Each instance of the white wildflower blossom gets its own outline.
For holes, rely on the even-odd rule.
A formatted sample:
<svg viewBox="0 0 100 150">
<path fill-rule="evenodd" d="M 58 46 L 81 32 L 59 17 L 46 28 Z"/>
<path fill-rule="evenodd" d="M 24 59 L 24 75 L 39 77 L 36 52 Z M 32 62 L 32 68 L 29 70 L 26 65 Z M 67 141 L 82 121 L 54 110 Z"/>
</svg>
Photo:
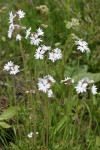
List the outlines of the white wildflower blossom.
<svg viewBox="0 0 100 150">
<path fill-rule="evenodd" d="M 38 28 L 37 31 L 38 36 L 44 36 L 44 33 L 42 29 L 40 28 Z"/>
<path fill-rule="evenodd" d="M 51 86 L 47 79 L 45 77 L 43 78 L 39 78 L 38 80 L 38 84 L 37 82 L 38 88 L 39 90 L 44 92 L 45 93 L 48 91 Z"/>
<path fill-rule="evenodd" d="M 82 80 L 87 83 L 90 84 L 90 83 L 94 83 L 94 81 L 89 79 L 88 77 L 84 77 Z"/>
<path fill-rule="evenodd" d="M 81 39 L 80 39 L 76 41 L 75 42 L 77 46 L 77 50 L 81 51 L 82 53 L 86 51 L 87 53 L 90 52 L 90 51 L 88 47 L 88 43 L 84 41 Z"/>
<path fill-rule="evenodd" d="M 19 66 L 17 65 L 13 65 L 15 64 L 11 61 L 9 62 L 8 63 L 4 65 L 4 69 L 2 69 L 10 72 L 10 74 L 14 74 L 14 75 L 19 72 Z"/>
<path fill-rule="evenodd" d="M 13 23 L 11 24 L 10 24 L 8 32 L 8 37 L 11 38 L 13 33 L 13 31 L 15 27 Z"/>
<path fill-rule="evenodd" d="M 36 50 L 35 55 L 34 55 L 36 59 L 43 59 L 44 57 L 44 53 L 49 50 L 51 49 L 51 47 L 43 45 L 41 46 L 39 46 Z"/>
<path fill-rule="evenodd" d="M 79 94 L 80 93 L 86 92 L 88 84 L 89 83 L 85 83 L 81 80 L 80 80 L 75 88 L 76 88 L 76 92 Z"/>
<path fill-rule="evenodd" d="M 9 23 L 12 24 L 13 24 L 13 21 L 16 16 L 15 14 L 14 16 L 12 12 L 10 12 L 9 15 Z"/>
<path fill-rule="evenodd" d="M 26 34 L 25 38 L 27 39 L 29 36 L 31 32 L 31 26 L 27 31 L 26 29 Z"/>
<path fill-rule="evenodd" d="M 47 59 L 49 59 L 53 62 L 55 62 L 57 60 L 62 59 L 62 54 L 60 49 L 58 48 L 55 49 L 51 52 L 49 52 L 49 58 Z"/>
<path fill-rule="evenodd" d="M 20 34 L 17 34 L 16 37 L 16 41 L 21 41 L 22 37 Z"/>
<path fill-rule="evenodd" d="M 51 50 L 51 48 L 52 47 L 43 45 L 41 46 L 42 48 L 45 52 Z"/>
<path fill-rule="evenodd" d="M 31 138 L 33 137 L 33 132 L 32 132 L 28 134 L 28 137 Z"/>
<path fill-rule="evenodd" d="M 37 45 L 37 46 L 41 43 L 39 42 L 43 42 L 42 41 L 40 37 L 39 39 L 37 34 L 32 34 L 34 35 L 31 35 L 30 39 L 31 39 L 30 43 L 32 44 L 30 45 Z"/>
<path fill-rule="evenodd" d="M 68 84 L 68 82 L 73 83 L 74 83 L 74 79 L 73 79 L 69 77 L 66 78 L 66 76 L 64 80 L 60 80 L 62 81 L 59 83 L 63 83 Z"/>
<path fill-rule="evenodd" d="M 55 81 L 53 77 L 49 75 L 46 76 L 42 78 L 39 78 L 38 81 L 37 86 L 38 84 L 38 88 L 39 90 L 45 92 L 43 93 L 47 93 L 48 97 L 52 97 L 53 95 L 53 93 L 51 89 L 51 83 L 54 83 Z"/>
<path fill-rule="evenodd" d="M 51 89 L 49 91 L 48 89 L 47 95 L 48 93 L 48 97 L 53 97 L 53 93 Z"/>
<path fill-rule="evenodd" d="M 36 49 L 35 55 L 34 55 L 36 59 L 43 59 L 44 57 L 44 55 L 45 51 L 41 49 L 43 48 L 39 47 Z"/>
<path fill-rule="evenodd" d="M 69 28 L 77 29 L 79 26 L 79 20 L 75 18 L 72 18 L 71 21 L 67 22 L 66 27 L 66 28 L 71 29 Z M 66 21 L 65 20 L 65 22 L 66 22 Z"/>
<path fill-rule="evenodd" d="M 25 17 L 25 13 L 21 10 L 20 10 L 16 12 L 18 13 L 17 14 L 19 18 L 20 21 L 20 19 Z"/>
<path fill-rule="evenodd" d="M 19 71 L 19 66 L 17 65 L 13 65 L 15 66 L 11 67 L 10 74 L 13 74 L 14 75 L 18 73 Z"/>
<path fill-rule="evenodd" d="M 46 77 L 48 81 L 53 82 L 51 83 L 55 83 L 55 82 L 54 78 L 50 75 L 47 75 Z"/>
<path fill-rule="evenodd" d="M 30 132 L 28 135 L 29 138 L 32 138 L 34 135 L 38 135 L 38 132 Z"/>
<path fill-rule="evenodd" d="M 97 94 L 97 89 L 96 85 L 93 84 L 91 90 L 93 95 Z"/>
<path fill-rule="evenodd" d="M 13 65 L 14 65 L 12 61 L 9 61 L 8 63 L 4 65 L 4 69 L 3 70 L 9 71 Z"/>
</svg>

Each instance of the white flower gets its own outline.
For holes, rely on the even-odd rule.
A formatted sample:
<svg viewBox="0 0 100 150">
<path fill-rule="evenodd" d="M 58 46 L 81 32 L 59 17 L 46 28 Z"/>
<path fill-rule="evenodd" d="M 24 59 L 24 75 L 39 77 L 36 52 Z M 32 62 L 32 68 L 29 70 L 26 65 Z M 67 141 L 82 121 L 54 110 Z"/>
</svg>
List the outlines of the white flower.
<svg viewBox="0 0 100 150">
<path fill-rule="evenodd" d="M 42 43 L 42 41 L 39 37 L 38 39 L 38 35 L 36 34 L 32 34 L 34 35 L 31 35 L 30 39 L 31 39 L 30 43 L 32 44 L 30 45 L 37 45 L 38 46 L 41 41 Z"/>
<path fill-rule="evenodd" d="M 48 97 L 53 97 L 53 93 L 51 89 L 49 91 L 48 89 L 47 95 L 48 93 Z"/>
<path fill-rule="evenodd" d="M 17 65 L 13 65 L 15 66 L 11 67 L 10 74 L 14 74 L 14 75 L 18 73 L 19 71 L 19 66 Z"/>
<path fill-rule="evenodd" d="M 13 19 L 17 16 L 15 15 L 13 15 L 11 11 L 9 14 L 9 23 L 13 24 L 11 23 L 13 23 Z"/>
<path fill-rule="evenodd" d="M 38 36 L 44 36 L 44 33 L 42 29 L 40 28 L 38 28 L 37 31 Z"/>
<path fill-rule="evenodd" d="M 44 57 L 44 53 L 49 50 L 51 49 L 51 47 L 43 45 L 41 46 L 39 46 L 36 50 L 35 55 L 34 55 L 36 59 L 43 59 Z"/>
<path fill-rule="evenodd" d="M 4 69 L 3 70 L 9 71 L 13 65 L 14 65 L 12 61 L 8 62 L 8 63 L 4 65 Z"/>
<path fill-rule="evenodd" d="M 76 88 L 76 92 L 79 94 L 80 93 L 86 92 L 88 84 L 83 82 L 84 81 L 80 80 L 75 88 Z"/>
<path fill-rule="evenodd" d="M 35 55 L 34 55 L 36 59 L 43 59 L 44 57 L 44 52 L 46 51 L 42 50 L 42 47 L 38 47 L 36 50 Z"/>
<path fill-rule="evenodd" d="M 57 59 L 61 59 L 62 58 L 62 54 L 60 49 L 59 48 L 55 48 L 57 49 L 54 49 L 54 53 L 55 53 Z"/>
<path fill-rule="evenodd" d="M 38 84 L 37 82 L 38 88 L 39 90 L 44 92 L 45 94 L 47 92 L 51 85 L 50 84 L 46 78 L 45 77 L 43 78 L 39 78 L 38 80 Z"/>
<path fill-rule="evenodd" d="M 19 10 L 17 13 L 17 14 L 19 18 L 19 21 L 20 19 L 25 17 L 25 13 L 23 11 Z"/>
<path fill-rule="evenodd" d="M 31 26 L 27 31 L 26 29 L 26 34 L 25 38 L 27 39 L 29 36 L 31 32 L 30 33 L 31 29 Z"/>
<path fill-rule="evenodd" d="M 17 34 L 16 39 L 16 41 L 20 41 L 22 38 L 23 37 L 19 34 Z"/>
<path fill-rule="evenodd" d="M 90 52 L 89 48 L 88 47 L 88 43 L 84 41 L 81 39 L 77 40 L 79 41 L 75 41 L 75 42 L 77 46 L 77 50 L 80 50 L 82 53 L 86 51 L 86 52 Z"/>
<path fill-rule="evenodd" d="M 93 95 L 97 94 L 97 89 L 96 85 L 93 84 L 92 87 L 91 92 L 92 90 Z"/>
<path fill-rule="evenodd" d="M 48 60 L 49 58 L 52 62 L 56 62 L 55 61 L 62 58 L 62 54 L 60 49 L 57 48 L 55 49 L 51 52 L 49 53 L 49 57 Z"/>
<path fill-rule="evenodd" d="M 34 135 L 38 135 L 38 132 L 30 132 L 28 135 L 29 138 L 32 138 Z"/>
<path fill-rule="evenodd" d="M 51 89 L 50 90 L 51 84 L 50 85 L 51 81 L 53 84 L 55 82 L 54 78 L 52 76 L 48 75 L 46 76 L 42 77 L 44 78 L 39 78 L 38 81 L 37 86 L 38 84 L 38 88 L 39 90 L 45 92 L 43 93 L 47 93 L 48 97 L 52 97 L 53 95 L 53 93 Z"/>
<path fill-rule="evenodd" d="M 13 24 L 14 23 L 10 24 L 8 32 L 8 37 L 11 38 L 12 36 L 13 31 L 15 27 Z"/>
<path fill-rule="evenodd" d="M 33 137 L 33 132 L 32 132 L 28 134 L 28 137 L 31 138 Z"/>
<path fill-rule="evenodd" d="M 41 48 L 42 46 L 42 50 L 46 51 L 44 52 L 51 50 L 51 47 L 49 46 L 42 45 Z"/>
<path fill-rule="evenodd" d="M 50 75 L 48 75 L 44 78 L 47 78 L 47 80 L 53 83 L 55 83 L 55 82 L 54 78 Z"/>
<path fill-rule="evenodd" d="M 69 77 L 66 78 L 66 76 L 64 80 L 60 80 L 62 81 L 59 83 L 63 83 L 67 84 L 68 81 L 71 81 L 69 82 L 74 83 L 74 79 L 72 79 Z"/>
<path fill-rule="evenodd" d="M 81 80 L 89 84 L 92 83 L 94 83 L 94 81 L 89 79 L 88 77 L 85 77 Z"/>
</svg>

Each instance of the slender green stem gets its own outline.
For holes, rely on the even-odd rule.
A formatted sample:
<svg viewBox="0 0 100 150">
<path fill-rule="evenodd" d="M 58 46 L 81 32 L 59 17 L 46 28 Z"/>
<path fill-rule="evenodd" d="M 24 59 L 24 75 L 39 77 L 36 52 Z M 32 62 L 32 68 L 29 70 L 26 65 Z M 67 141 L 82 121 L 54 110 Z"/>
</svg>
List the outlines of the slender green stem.
<svg viewBox="0 0 100 150">
<path fill-rule="evenodd" d="M 79 59 L 79 55 L 78 58 L 78 82 L 79 80 L 79 66 L 80 64 Z"/>
<path fill-rule="evenodd" d="M 27 70 L 25 58 L 24 51 L 23 50 L 22 43 L 23 42 L 19 41 L 19 44 L 22 57 L 23 61 L 24 68 L 25 78 L 27 81 L 27 72 L 26 74 Z"/>
</svg>

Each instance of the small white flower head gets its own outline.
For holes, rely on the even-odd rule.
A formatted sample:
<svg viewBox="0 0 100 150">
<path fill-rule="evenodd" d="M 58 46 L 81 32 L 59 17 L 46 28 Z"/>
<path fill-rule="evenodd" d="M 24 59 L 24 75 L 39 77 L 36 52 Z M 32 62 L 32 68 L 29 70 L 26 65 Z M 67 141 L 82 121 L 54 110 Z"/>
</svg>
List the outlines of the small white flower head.
<svg viewBox="0 0 100 150">
<path fill-rule="evenodd" d="M 23 11 L 19 10 L 18 12 L 17 10 L 17 14 L 19 19 L 20 21 L 20 19 L 25 17 L 25 13 Z"/>
<path fill-rule="evenodd" d="M 57 60 L 62 59 L 62 54 L 60 49 L 56 48 L 57 49 L 52 50 L 52 52 L 49 52 L 49 58 L 47 59 L 49 59 L 53 62 L 55 62 Z"/>
<path fill-rule="evenodd" d="M 34 55 L 36 59 L 43 59 L 44 57 L 44 55 L 45 51 L 41 48 L 43 47 L 38 47 L 36 50 L 35 55 Z"/>
<path fill-rule="evenodd" d="M 69 85 L 70 84 L 74 83 L 74 79 L 72 79 L 69 77 L 65 78 L 63 81 L 62 79 L 60 83 L 64 83 Z"/>
<path fill-rule="evenodd" d="M 76 88 L 76 92 L 79 94 L 80 93 L 86 92 L 87 90 L 87 88 L 88 84 L 83 82 L 84 81 L 80 80 L 75 88 Z"/>
<path fill-rule="evenodd" d="M 33 132 L 32 132 L 28 134 L 28 137 L 31 138 L 33 137 Z"/>
<path fill-rule="evenodd" d="M 43 91 L 41 92 L 47 93 L 48 97 L 52 97 L 53 95 L 53 93 L 51 89 L 51 83 L 54 83 L 55 81 L 53 77 L 49 75 L 45 76 L 43 78 L 39 78 L 38 81 L 37 86 L 38 84 L 38 90 Z"/>
<path fill-rule="evenodd" d="M 53 83 L 55 83 L 55 82 L 54 78 L 50 75 L 48 75 L 44 78 L 47 78 L 47 80 Z"/>
<path fill-rule="evenodd" d="M 77 50 L 81 51 L 82 53 L 86 51 L 87 53 L 90 52 L 90 51 L 88 47 L 88 43 L 84 41 L 81 39 L 80 39 L 76 41 L 75 42 L 77 46 Z"/>
<path fill-rule="evenodd" d="M 31 32 L 31 26 L 27 31 L 26 29 L 26 34 L 25 38 L 27 39 L 29 36 Z"/>
<path fill-rule="evenodd" d="M 13 24 L 13 21 L 16 16 L 17 15 L 13 15 L 11 11 L 9 14 L 9 23 L 12 24 Z"/>
<path fill-rule="evenodd" d="M 13 31 L 15 27 L 13 24 L 14 23 L 10 24 L 8 32 L 8 37 L 11 38 L 13 33 Z"/>
<path fill-rule="evenodd" d="M 21 41 L 22 37 L 20 34 L 17 34 L 16 37 L 16 41 Z"/>
<path fill-rule="evenodd" d="M 31 40 L 30 41 L 31 45 L 37 45 L 37 47 L 40 43 L 41 42 L 43 41 L 39 38 L 38 39 L 38 35 L 36 34 L 32 34 L 30 38 Z"/>
<path fill-rule="evenodd" d="M 18 73 L 19 71 L 19 66 L 17 65 L 13 65 L 15 64 L 11 61 L 9 62 L 8 63 L 4 65 L 4 69 L 2 69 L 10 72 L 10 74 L 14 74 L 14 75 Z"/>
<path fill-rule="evenodd" d="M 39 90 L 44 92 L 45 93 L 49 90 L 51 86 L 47 79 L 45 77 L 43 78 L 39 78 L 38 80 L 38 84 L 37 82 L 38 88 Z"/>
<path fill-rule="evenodd" d="M 36 59 L 43 59 L 44 57 L 45 52 L 51 49 L 51 47 L 43 45 L 41 46 L 39 46 L 36 50 L 35 55 L 34 55 Z"/>
<path fill-rule="evenodd" d="M 85 77 L 81 80 L 84 82 L 89 83 L 87 84 L 94 83 L 94 81 L 89 79 L 88 77 Z"/>
<path fill-rule="evenodd" d="M 42 45 L 41 48 L 42 46 L 42 50 L 46 51 L 44 52 L 51 50 L 51 47 L 49 46 Z"/>
<path fill-rule="evenodd" d="M 40 28 L 38 28 L 37 31 L 38 36 L 44 36 L 44 33 L 42 29 Z"/>
<path fill-rule="evenodd" d="M 38 135 L 38 132 L 30 132 L 28 135 L 29 138 L 32 138 L 34 135 Z"/>
<path fill-rule="evenodd" d="M 12 66 L 14 65 L 12 61 L 9 61 L 8 63 L 4 65 L 4 69 L 2 69 L 8 71 L 12 68 L 10 67 L 14 67 Z"/>
<path fill-rule="evenodd" d="M 17 65 L 13 65 L 15 66 L 11 67 L 10 74 L 16 75 L 19 71 L 19 66 Z"/>
<path fill-rule="evenodd" d="M 97 89 L 96 85 L 93 84 L 91 90 L 93 95 L 96 95 L 97 93 Z"/>
<path fill-rule="evenodd" d="M 53 93 L 51 89 L 49 91 L 48 89 L 47 95 L 48 93 L 48 97 L 53 97 Z"/>
<path fill-rule="evenodd" d="M 72 18 L 71 21 L 67 22 L 66 27 L 66 28 L 71 29 L 69 28 L 78 29 L 79 25 L 79 20 L 75 18 Z M 65 22 L 66 24 L 66 21 Z"/>
</svg>

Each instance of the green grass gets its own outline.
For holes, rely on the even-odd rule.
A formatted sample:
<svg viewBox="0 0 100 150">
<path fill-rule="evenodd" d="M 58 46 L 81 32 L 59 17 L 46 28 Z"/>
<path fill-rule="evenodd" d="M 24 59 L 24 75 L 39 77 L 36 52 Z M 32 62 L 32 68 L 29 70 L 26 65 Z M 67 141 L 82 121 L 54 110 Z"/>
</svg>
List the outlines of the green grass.
<svg viewBox="0 0 100 150">
<path fill-rule="evenodd" d="M 12 106 L 17 106 L 17 112 L 9 115 L 9 118 L 3 120 L 12 127 L 8 128 L 4 128 L 0 125 L 0 150 L 100 150 L 100 66 L 100 33 L 99 35 L 100 27 L 100 16 L 99 18 L 100 10 L 100 1 L 98 0 L 59 0 L 14 0 L 12 1 L 8 0 L 0 2 L 0 31 L 1 35 L 0 42 L 0 115 Z M 9 13 L 10 11 L 14 12 L 21 9 L 26 13 L 25 18 L 23 18 L 21 24 L 25 25 L 27 28 L 32 27 L 32 31 L 36 31 L 38 27 L 42 28 L 44 32 L 43 40 L 45 45 L 49 45 L 53 48 L 58 47 L 62 50 L 63 58 L 54 63 L 46 59 L 44 60 L 37 60 L 33 57 L 37 46 L 31 46 L 29 42 L 24 39 L 20 43 L 16 42 L 15 38 L 8 39 L 7 34 L 9 25 L 8 22 Z M 92 80 L 93 79 L 98 88 L 98 93 L 95 97 L 89 93 L 81 95 L 77 95 L 74 87 L 78 81 L 78 75 L 81 80 L 81 78 L 87 76 Z M 48 74 L 52 75 L 57 82 L 52 86 L 54 97 L 49 99 L 46 94 L 38 91 L 37 84 L 38 78 Z M 77 57 L 74 53 L 76 49 L 75 43 L 71 35 L 72 33 L 88 42 L 91 53 L 89 54 L 81 54 L 79 68 L 78 70 L 78 62 Z M 3 70 L 4 64 L 11 60 L 20 66 L 20 72 L 16 76 L 10 75 Z M 73 18 L 79 19 L 80 25 L 78 30 L 66 28 L 66 22 L 70 21 Z M 75 79 L 75 84 L 70 86 L 59 83 L 63 78 L 69 76 Z M 50 11 L 44 14 L 35 9 L 40 5 L 46 5 Z M 29 132 L 34 132 L 33 138 L 28 138 Z M 35 90 L 35 94 L 25 92 L 28 90 Z M 38 131 L 38 135 L 34 134 Z"/>
</svg>

